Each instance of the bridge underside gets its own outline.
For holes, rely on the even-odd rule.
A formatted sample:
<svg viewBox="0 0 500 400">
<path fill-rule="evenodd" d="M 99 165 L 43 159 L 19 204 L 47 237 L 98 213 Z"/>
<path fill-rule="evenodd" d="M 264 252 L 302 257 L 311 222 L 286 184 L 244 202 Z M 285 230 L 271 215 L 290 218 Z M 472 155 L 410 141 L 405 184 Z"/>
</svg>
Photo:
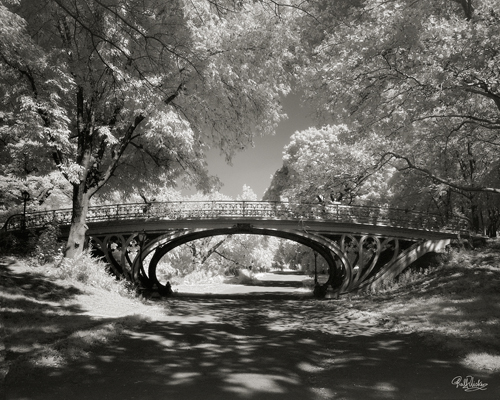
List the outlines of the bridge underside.
<svg viewBox="0 0 500 400">
<path fill-rule="evenodd" d="M 326 283 L 315 287 L 315 294 L 321 297 L 329 291 L 336 295 L 372 288 L 384 281 L 394 278 L 413 262 L 428 252 L 440 252 L 450 243 L 451 235 L 392 229 L 386 230 L 369 226 L 351 226 L 314 223 L 286 223 L 282 221 L 266 221 L 258 220 L 239 222 L 229 220 L 206 224 L 201 221 L 190 224 L 185 221 L 180 224 L 143 223 L 140 230 L 131 230 L 126 226 L 90 224 L 88 233 L 94 248 L 102 254 L 113 267 L 114 271 L 146 286 L 163 291 L 167 283 L 158 272 L 158 265 L 162 257 L 174 248 L 197 239 L 220 235 L 245 234 L 267 235 L 291 240 L 310 247 L 324 258 L 329 267 L 329 277 Z M 390 230 L 395 234 L 389 236 Z"/>
</svg>

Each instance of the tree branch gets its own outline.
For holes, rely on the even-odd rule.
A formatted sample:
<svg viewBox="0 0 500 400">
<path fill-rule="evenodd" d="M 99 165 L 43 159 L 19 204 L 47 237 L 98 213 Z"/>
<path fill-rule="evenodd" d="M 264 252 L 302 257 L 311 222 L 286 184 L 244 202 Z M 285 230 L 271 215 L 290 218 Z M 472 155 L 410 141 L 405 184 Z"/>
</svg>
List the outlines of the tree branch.
<svg viewBox="0 0 500 400">
<path fill-rule="evenodd" d="M 226 237 L 220 241 L 212 247 L 202 259 L 201 262 L 202 264 L 206 262 L 209 257 L 213 254 L 217 252 L 215 251 L 226 241 L 227 237 Z"/>
<path fill-rule="evenodd" d="M 445 178 L 439 176 L 435 174 L 428 169 L 415 165 L 408 157 L 402 156 L 392 152 L 387 152 L 382 155 L 381 161 L 389 157 L 389 159 L 395 159 L 404 161 L 407 165 L 405 169 L 409 169 L 417 171 L 425 175 L 435 181 L 439 183 L 444 184 L 452 188 L 463 191 L 468 192 L 477 192 L 496 193 L 500 193 L 500 188 L 489 187 L 483 186 L 463 185 L 457 184 Z"/>
<path fill-rule="evenodd" d="M 140 123 L 145 119 L 145 115 L 141 113 L 135 117 L 134 121 L 130 124 L 120 142 L 116 147 L 111 150 L 111 162 L 107 169 L 101 176 L 95 187 L 92 191 L 92 195 L 93 194 L 103 187 L 105 183 L 109 180 L 118 166 L 120 161 L 121 157 L 130 143 L 133 137 L 132 135 Z"/>
</svg>

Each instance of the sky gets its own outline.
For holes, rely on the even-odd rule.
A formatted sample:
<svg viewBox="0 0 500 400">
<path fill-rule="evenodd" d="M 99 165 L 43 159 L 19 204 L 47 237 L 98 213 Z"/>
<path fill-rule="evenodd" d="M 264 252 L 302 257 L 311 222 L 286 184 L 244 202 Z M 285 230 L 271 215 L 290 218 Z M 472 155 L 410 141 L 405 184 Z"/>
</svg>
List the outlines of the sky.
<svg viewBox="0 0 500 400">
<path fill-rule="evenodd" d="M 284 111 L 288 114 L 288 118 L 279 124 L 274 135 L 268 135 L 255 138 L 254 142 L 255 146 L 236 154 L 233 158 L 232 166 L 227 164 L 217 150 L 210 151 L 207 156 L 208 168 L 210 173 L 219 177 L 224 186 L 220 189 L 221 193 L 235 198 L 242 193 L 244 184 L 248 186 L 257 194 L 258 199 L 262 198 L 263 194 L 270 184 L 272 175 L 282 166 L 282 158 L 284 146 L 288 144 L 293 133 L 303 130 L 313 125 L 309 110 L 300 104 L 298 95 L 292 94 L 284 98 L 282 103 Z"/>
</svg>

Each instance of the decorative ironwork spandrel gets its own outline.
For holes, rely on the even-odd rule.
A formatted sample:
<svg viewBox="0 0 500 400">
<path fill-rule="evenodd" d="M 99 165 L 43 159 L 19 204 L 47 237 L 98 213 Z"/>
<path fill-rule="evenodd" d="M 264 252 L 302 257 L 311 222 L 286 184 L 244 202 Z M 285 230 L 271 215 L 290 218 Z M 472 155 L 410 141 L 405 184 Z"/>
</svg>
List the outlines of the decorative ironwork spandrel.
<svg viewBox="0 0 500 400">
<path fill-rule="evenodd" d="M 121 276 L 124 272 L 125 265 L 122 260 L 123 253 L 125 250 L 124 242 L 125 242 L 123 235 L 107 235 L 103 241 L 103 245 L 106 253 L 105 254 L 109 264 L 111 265 L 114 272 L 117 276 Z"/>
<path fill-rule="evenodd" d="M 346 265 L 346 281 L 343 288 L 344 292 L 355 290 L 367 280 L 372 279 L 381 271 L 388 267 L 393 263 L 400 252 L 399 247 L 399 240 L 396 238 L 381 238 L 370 235 L 357 236 L 353 235 L 343 235 L 339 240 L 339 245 L 348 262 Z"/>
<path fill-rule="evenodd" d="M 371 236 L 363 236 L 359 241 L 359 247 L 358 245 L 359 255 L 358 260 L 356 266 L 356 272 L 351 283 L 350 283 L 349 287 L 352 288 L 356 287 L 358 283 L 364 281 L 374 268 L 377 263 L 380 254 L 381 248 L 380 241 L 378 238 Z"/>
<path fill-rule="evenodd" d="M 356 273 L 356 266 L 358 270 L 360 268 L 357 265 L 359 258 L 359 242 L 354 236 L 350 235 L 343 235 L 341 239 L 340 245 L 341 249 L 346 256 L 350 264 L 354 269 L 353 273 Z"/>
</svg>

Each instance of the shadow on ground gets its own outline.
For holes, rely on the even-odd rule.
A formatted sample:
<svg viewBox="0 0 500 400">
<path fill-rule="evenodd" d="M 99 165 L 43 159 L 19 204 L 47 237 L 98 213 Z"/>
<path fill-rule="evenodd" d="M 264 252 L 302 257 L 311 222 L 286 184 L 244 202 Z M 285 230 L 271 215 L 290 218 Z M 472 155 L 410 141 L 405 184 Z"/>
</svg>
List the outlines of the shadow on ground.
<svg viewBox="0 0 500 400">
<path fill-rule="evenodd" d="M 68 333 L 61 328 L 67 327 L 67 318 L 79 319 L 75 323 L 81 325 L 81 319 L 88 319 L 88 317 L 74 315 L 81 311 L 75 306 L 61 306 L 61 301 L 68 300 L 81 293 L 78 289 L 71 286 L 62 286 L 50 280 L 45 275 L 34 272 L 14 272 L 9 269 L 9 265 L 15 263 L 7 259 L 3 259 L 0 263 L 0 286 L 1 290 L 0 297 L 2 309 L 2 323 L 3 327 L 2 338 L 5 345 L 5 360 L 10 361 L 21 355 L 30 351 L 35 347 L 46 342 L 52 342 L 59 336 L 64 337 Z"/>
<path fill-rule="evenodd" d="M 389 332 L 368 315 L 340 307 L 336 308 L 334 303 L 309 300 L 218 298 L 180 298 L 168 300 L 168 315 L 163 321 L 151 321 L 128 331 L 117 340 L 94 349 L 90 358 L 72 363 L 64 368 L 45 368 L 27 375 L 20 373 L 8 376 L 7 400 L 35 399 L 156 399 L 255 400 L 334 399 L 494 399 L 500 397 L 500 376 L 496 374 L 479 374 L 464 368 L 452 354 L 440 348 L 433 347 L 420 335 Z M 483 390 L 469 392 L 451 383 L 456 376 L 469 376 L 488 384 Z"/>
<path fill-rule="evenodd" d="M 496 369 L 500 367 L 500 343 L 498 334 L 500 323 L 500 260 L 498 249 L 483 249 L 475 253 L 462 253 L 469 258 L 461 260 L 461 253 L 456 255 L 456 261 L 451 265 L 437 269 L 413 282 L 384 294 L 356 299 L 356 307 L 362 310 L 380 309 L 390 318 L 403 321 L 409 330 L 426 332 L 433 331 L 432 341 L 441 343 L 450 348 L 461 349 L 463 354 L 469 350 L 478 353 L 485 352 L 493 354 L 497 360 Z"/>
<path fill-rule="evenodd" d="M 59 341 L 65 339 L 74 332 L 102 325 L 106 320 L 97 320 L 84 314 L 85 310 L 70 301 L 83 292 L 70 284 L 65 285 L 50 278 L 45 274 L 36 272 L 36 268 L 19 267 L 15 259 L 3 258 L 0 261 L 0 304 L 1 308 L 0 341 L 0 399 L 5 399 L 7 377 L 13 374 L 21 379 L 14 386 L 25 384 L 23 378 L 31 373 L 25 369 L 32 369 L 29 360 L 36 360 L 35 356 Z M 44 373 L 50 365 L 37 365 L 34 370 Z M 45 360 L 50 364 L 59 360 Z"/>
</svg>

